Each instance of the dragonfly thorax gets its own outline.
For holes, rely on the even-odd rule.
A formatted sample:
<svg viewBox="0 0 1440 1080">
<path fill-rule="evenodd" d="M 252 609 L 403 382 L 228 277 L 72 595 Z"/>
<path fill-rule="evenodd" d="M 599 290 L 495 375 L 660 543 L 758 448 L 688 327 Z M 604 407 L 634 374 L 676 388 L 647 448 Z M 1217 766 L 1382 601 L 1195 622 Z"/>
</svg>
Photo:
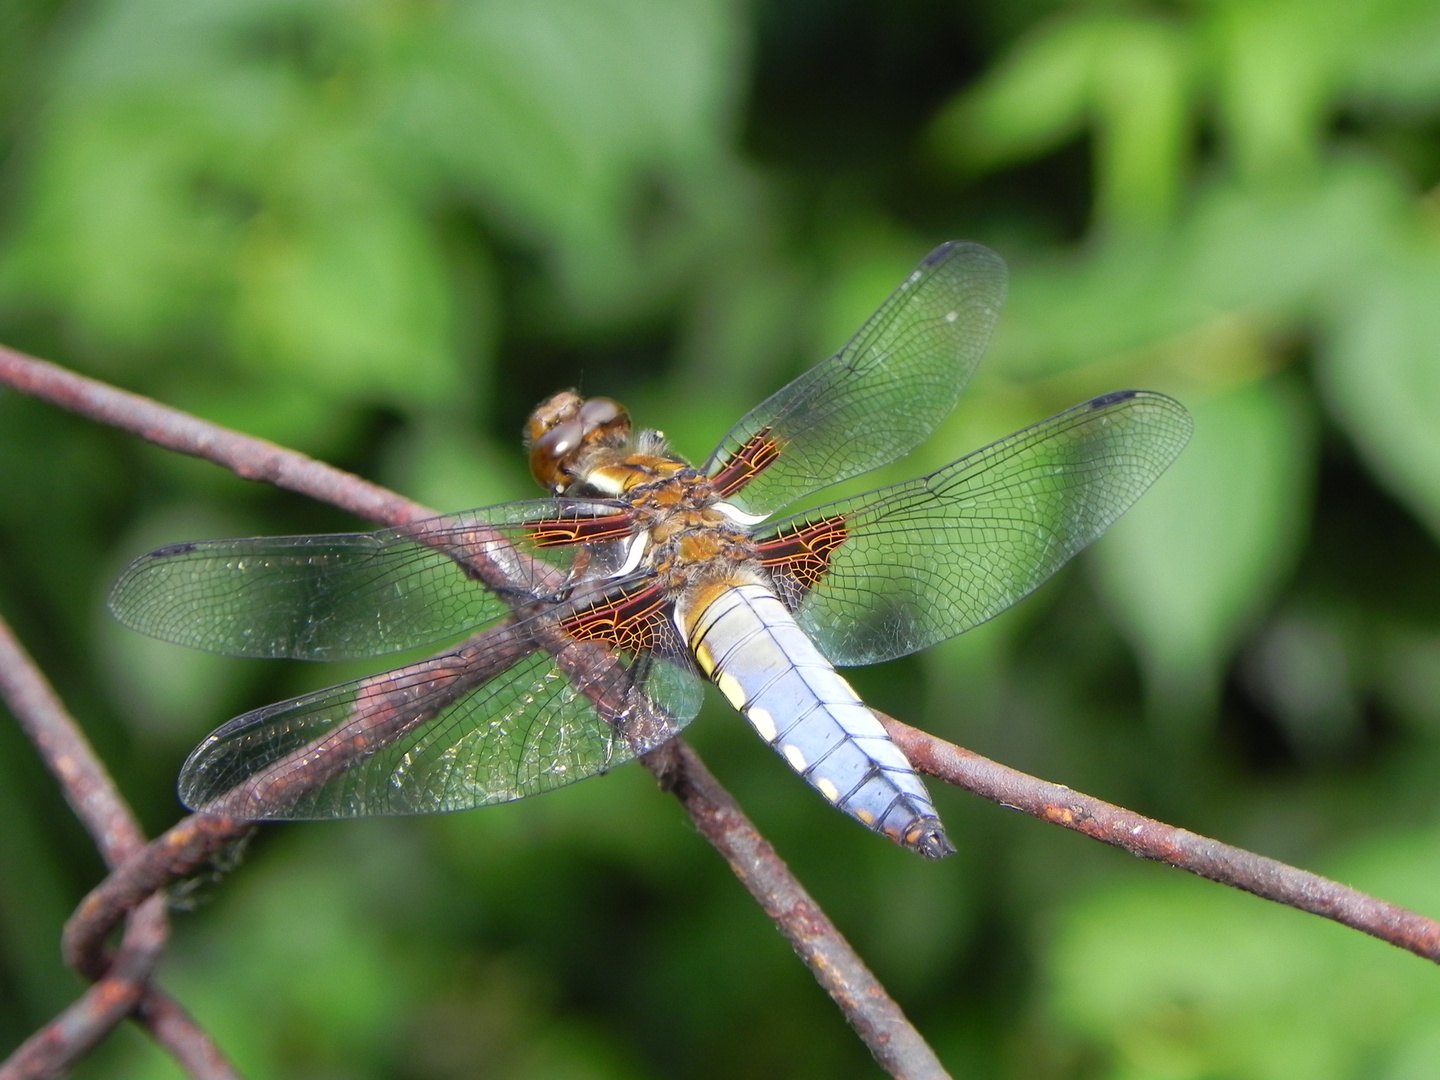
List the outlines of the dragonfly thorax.
<svg viewBox="0 0 1440 1080">
<path fill-rule="evenodd" d="M 624 495 L 637 513 L 637 527 L 648 539 L 651 565 L 671 589 L 693 582 L 696 577 L 728 573 L 735 565 L 752 563 L 755 558 L 750 530 L 725 515 L 719 494 L 701 473 L 670 459 L 656 459 L 677 468 L 673 474 L 634 487 Z M 619 466 L 642 475 L 651 472 L 655 465 L 645 455 L 635 454 Z"/>
</svg>

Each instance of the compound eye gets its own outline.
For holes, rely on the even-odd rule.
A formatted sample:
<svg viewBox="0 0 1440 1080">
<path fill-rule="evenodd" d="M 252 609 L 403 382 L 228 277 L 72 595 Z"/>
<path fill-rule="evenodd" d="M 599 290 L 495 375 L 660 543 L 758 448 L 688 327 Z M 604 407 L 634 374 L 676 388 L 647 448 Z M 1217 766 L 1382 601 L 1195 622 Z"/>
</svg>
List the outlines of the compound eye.
<svg viewBox="0 0 1440 1080">
<path fill-rule="evenodd" d="M 630 422 L 625 408 L 612 399 L 598 397 L 585 400 L 579 407 L 578 418 L 585 429 L 586 433 L 613 425 L 619 422 L 628 427 Z"/>
<path fill-rule="evenodd" d="M 527 448 L 533 445 L 548 432 L 558 425 L 576 418 L 583 406 L 582 399 L 572 391 L 567 390 L 552 395 L 535 408 L 528 421 L 525 432 L 525 443 Z"/>
<path fill-rule="evenodd" d="M 577 417 L 555 425 L 532 441 L 529 462 L 532 475 L 542 487 L 552 491 L 562 491 L 567 484 L 568 479 L 564 472 L 564 465 L 582 442 L 583 432 L 581 421 Z"/>
<path fill-rule="evenodd" d="M 628 412 L 619 403 L 607 398 L 593 398 L 585 401 L 580 407 L 577 418 L 583 427 L 586 439 L 596 445 L 619 447 L 631 436 L 632 427 Z"/>
</svg>

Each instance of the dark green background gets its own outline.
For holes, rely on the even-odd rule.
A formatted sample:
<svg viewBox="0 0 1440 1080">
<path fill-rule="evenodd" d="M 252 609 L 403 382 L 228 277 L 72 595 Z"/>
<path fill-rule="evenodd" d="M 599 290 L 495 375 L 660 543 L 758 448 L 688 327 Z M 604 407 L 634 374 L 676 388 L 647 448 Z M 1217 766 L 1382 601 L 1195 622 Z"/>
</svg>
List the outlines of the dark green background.
<svg viewBox="0 0 1440 1080">
<path fill-rule="evenodd" d="M 838 346 L 926 251 L 949 237 L 987 242 L 1012 265 L 1012 294 L 990 357 L 951 423 L 875 483 L 913 475 L 1089 396 L 1132 385 L 1172 392 L 1194 411 L 1198 432 L 1179 464 L 1101 544 L 1015 612 L 923 655 L 853 676 L 874 705 L 1007 763 L 1440 915 L 1440 188 L 1440 4 L 1432 0 L 1192 0 L 1188 3 L 634 0 L 5 0 L 0 5 L 0 341 L 348 467 L 447 511 L 528 495 L 517 430 L 536 399 L 566 385 L 620 397 L 697 460 L 748 406 Z M 875 1075 L 867 1053 L 719 860 L 639 767 L 539 799 L 447 818 L 267 827 L 236 870 L 183 913 L 161 978 L 255 1077 L 830 1077 Z M 702 752 L 960 1077 L 1421 1078 L 1440 1072 L 1440 975 L 1431 965 L 1348 931 L 1125 856 L 950 790 L 937 797 L 960 853 L 930 866 L 835 815 L 716 700 L 691 730 Z M 0 609 L 54 680 L 153 834 L 177 819 L 172 780 L 191 746 L 231 714 L 362 670 L 226 661 L 142 640 L 108 622 L 101 601 L 123 561 L 158 543 L 209 536 L 360 528 L 356 521 L 0 391 Z M 57 956 L 60 922 L 103 870 L 14 725 L 0 722 L 0 1052 L 16 1044 L 80 990 Z M 84 1076 L 169 1076 L 166 1060 L 128 1030 L 83 1065 Z"/>
</svg>

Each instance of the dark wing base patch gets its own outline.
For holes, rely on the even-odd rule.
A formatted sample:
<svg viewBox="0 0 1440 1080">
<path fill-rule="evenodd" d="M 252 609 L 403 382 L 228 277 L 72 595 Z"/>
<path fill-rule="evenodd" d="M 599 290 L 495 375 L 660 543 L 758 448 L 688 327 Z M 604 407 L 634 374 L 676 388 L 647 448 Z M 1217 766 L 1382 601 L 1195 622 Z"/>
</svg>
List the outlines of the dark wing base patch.
<svg viewBox="0 0 1440 1080">
<path fill-rule="evenodd" d="M 668 624 L 667 616 L 669 601 L 655 582 L 651 580 L 638 586 L 608 594 L 584 609 L 566 617 L 561 624 L 565 633 L 579 641 L 601 641 L 633 655 L 654 648 L 664 626 Z"/>
<path fill-rule="evenodd" d="M 833 554 L 849 537 L 846 515 L 833 515 L 816 521 L 803 523 L 785 528 L 755 544 L 761 563 L 770 573 L 782 598 L 793 611 L 806 594 L 817 585 L 828 571 Z"/>
<path fill-rule="evenodd" d="M 711 483 L 722 496 L 727 498 L 742 489 L 774 463 L 781 454 L 781 443 L 770 437 L 771 429 L 767 427 L 753 435 L 731 455 L 727 458 L 724 464 L 711 478 Z"/>
</svg>

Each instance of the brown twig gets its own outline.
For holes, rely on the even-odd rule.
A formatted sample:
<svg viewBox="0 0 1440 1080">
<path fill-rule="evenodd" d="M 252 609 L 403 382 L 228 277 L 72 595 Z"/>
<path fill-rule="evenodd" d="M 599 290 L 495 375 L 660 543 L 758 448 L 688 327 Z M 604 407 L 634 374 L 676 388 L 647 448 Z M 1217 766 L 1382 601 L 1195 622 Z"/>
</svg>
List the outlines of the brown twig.
<svg viewBox="0 0 1440 1080">
<path fill-rule="evenodd" d="M 1296 867 L 1149 818 L 1066 787 L 1032 777 L 878 713 L 891 736 L 917 769 L 1002 805 L 1016 809 L 1122 849 L 1138 857 L 1163 862 L 1196 875 L 1345 925 L 1440 964 L 1440 922 Z"/>
<path fill-rule="evenodd" d="M 106 937 L 146 896 L 169 885 L 173 881 L 191 875 L 215 855 L 245 836 L 253 827 L 253 823 L 229 818 L 195 814 L 186 817 L 117 867 L 83 899 L 66 924 L 62 940 L 62 953 L 70 967 L 88 976 L 103 972 L 106 963 L 103 950 Z"/>
<path fill-rule="evenodd" d="M 109 864 L 116 865 L 145 845 L 144 835 L 105 768 L 51 686 L 5 622 L 0 617 L 0 696 L 9 706 L 22 731 L 39 752 L 44 764 L 60 783 L 63 794 Z"/>
<path fill-rule="evenodd" d="M 269 441 L 235 432 L 146 398 L 75 373 L 0 345 L 0 383 L 79 415 L 134 434 L 154 444 L 224 466 L 243 478 L 269 483 L 348 510 L 365 519 L 390 525 L 406 524 L 434 516 L 434 512 L 377 485 Z"/>
<path fill-rule="evenodd" d="M 0 1067 L 0 1080 L 25 1080 L 63 1076 L 74 1062 L 94 1048 L 103 1037 L 135 1010 L 148 989 L 148 982 L 168 937 L 164 896 L 154 894 L 131 913 L 120 948 L 103 975 L 79 999 L 23 1043 Z"/>
<path fill-rule="evenodd" d="M 704 837 L 717 849 L 834 1001 L 884 1069 L 894 1076 L 916 1080 L 949 1076 L 934 1053 L 838 929 L 793 875 L 770 843 L 762 837 L 738 805 L 684 740 L 677 739 L 642 759 L 661 785 L 676 795 Z"/>
<path fill-rule="evenodd" d="M 119 953 L 112 959 L 103 953 L 104 933 L 99 937 L 87 973 L 96 983 L 81 998 L 23 1044 L 0 1068 L 0 1078 L 61 1075 L 132 1010 L 177 1061 L 205 1065 L 204 1070 L 190 1069 L 196 1077 L 219 1079 L 238 1076 L 209 1038 L 187 1014 L 147 980 L 169 935 L 163 898 L 144 899 L 149 893 L 137 897 L 121 914 L 131 916 Z M 60 784 L 65 797 L 96 842 L 104 859 L 113 868 L 145 848 L 144 834 L 80 728 L 4 620 L 0 618 L 0 692 L 20 726 Z"/>
<path fill-rule="evenodd" d="M 170 1053 L 196 1080 L 243 1080 L 214 1041 L 181 1005 L 165 993 L 152 986 L 137 1008 L 139 1018 Z"/>
</svg>

